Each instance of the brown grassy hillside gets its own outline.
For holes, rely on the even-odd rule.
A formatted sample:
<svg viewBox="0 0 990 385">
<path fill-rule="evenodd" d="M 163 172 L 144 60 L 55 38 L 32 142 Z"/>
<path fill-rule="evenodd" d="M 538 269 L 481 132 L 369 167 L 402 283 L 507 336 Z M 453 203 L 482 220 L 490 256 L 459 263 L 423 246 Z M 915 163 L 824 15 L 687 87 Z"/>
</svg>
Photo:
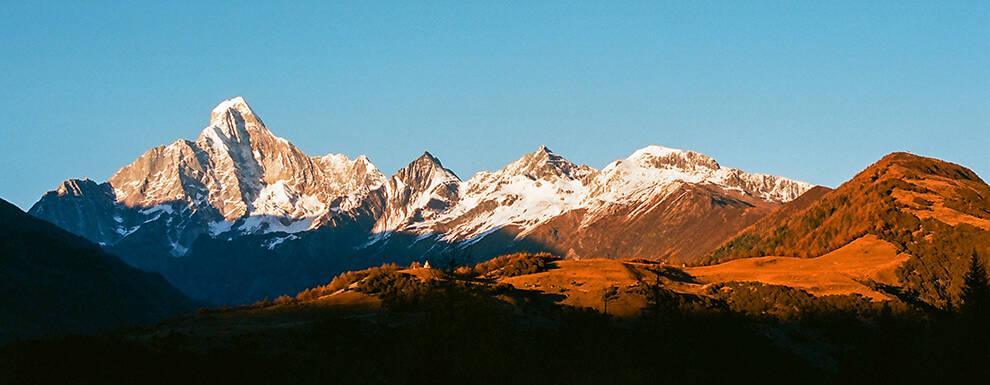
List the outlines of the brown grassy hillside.
<svg viewBox="0 0 990 385">
<path fill-rule="evenodd" d="M 823 256 L 814 258 L 803 258 L 768 256 L 764 257 L 739 259 L 716 265 L 692 267 L 684 270 L 689 274 L 697 278 L 701 283 L 715 283 L 736 281 L 745 282 L 760 282 L 768 284 L 787 286 L 804 290 L 815 295 L 835 295 L 858 294 L 878 300 L 884 300 L 892 297 L 869 286 L 870 281 L 899 287 L 900 283 L 896 274 L 897 268 L 910 258 L 908 254 L 899 253 L 895 246 L 872 235 L 867 235 Z"/>
<path fill-rule="evenodd" d="M 703 262 L 711 264 L 742 258 L 769 256 L 813 257 L 835 250 L 867 234 L 871 234 L 896 246 L 899 251 L 913 255 L 897 272 L 909 291 L 926 301 L 940 306 L 957 297 L 966 260 L 974 253 L 986 259 L 990 251 L 990 187 L 972 171 L 952 163 L 905 153 L 894 153 L 884 157 L 836 189 L 827 193 L 811 206 L 785 217 L 772 216 L 754 225 L 706 257 Z"/>
</svg>

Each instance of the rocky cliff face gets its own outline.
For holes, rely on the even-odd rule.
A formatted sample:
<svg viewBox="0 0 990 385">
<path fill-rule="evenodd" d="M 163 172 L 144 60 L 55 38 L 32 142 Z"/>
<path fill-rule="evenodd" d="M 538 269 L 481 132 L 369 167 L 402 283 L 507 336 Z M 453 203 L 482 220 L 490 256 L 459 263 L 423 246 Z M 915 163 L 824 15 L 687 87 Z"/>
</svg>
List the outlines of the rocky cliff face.
<svg viewBox="0 0 990 385">
<path fill-rule="evenodd" d="M 192 269 L 218 269 L 190 264 L 189 258 L 212 258 L 202 253 L 224 247 L 249 251 L 260 260 L 269 255 L 288 264 L 331 258 L 348 261 L 326 265 L 355 267 L 394 260 L 420 260 L 452 249 L 479 255 L 522 249 L 552 250 L 575 258 L 632 256 L 690 260 L 705 253 L 782 202 L 791 201 L 813 186 L 788 179 L 722 167 L 711 156 L 658 146 L 648 146 L 599 170 L 571 162 L 543 146 L 494 172 L 482 171 L 464 182 L 427 152 L 387 179 L 364 155 L 352 160 L 343 155 L 308 156 L 290 142 L 272 134 L 241 97 L 223 101 L 212 111 L 209 124 L 194 141 L 183 140 L 151 149 L 102 184 L 87 180 L 70 180 L 45 195 L 29 212 L 107 247 L 133 265 L 161 272 L 183 289 Z M 176 257 L 188 259 L 176 269 Z M 264 272 L 243 272 L 260 278 Z"/>
</svg>

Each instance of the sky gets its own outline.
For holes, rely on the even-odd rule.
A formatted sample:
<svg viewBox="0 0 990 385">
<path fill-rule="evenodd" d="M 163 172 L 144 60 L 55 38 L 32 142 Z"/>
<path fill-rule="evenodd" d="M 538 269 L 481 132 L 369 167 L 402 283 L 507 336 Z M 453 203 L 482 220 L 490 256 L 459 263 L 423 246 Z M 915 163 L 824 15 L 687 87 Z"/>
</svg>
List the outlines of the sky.
<svg viewBox="0 0 990 385">
<path fill-rule="evenodd" d="M 465 180 L 479 170 L 496 170 L 543 144 L 573 162 L 599 168 L 652 143 L 709 154 L 722 165 L 835 187 L 889 152 L 906 151 L 962 164 L 988 180 L 990 167 L 990 2 L 843 2 L 573 2 L 536 1 L 364 2 L 293 2 L 289 7 L 267 2 L 164 2 L 136 7 L 117 2 L 28 2 L 0 0 L 0 197 L 26 209 L 65 179 L 86 177 L 103 182 L 148 149 L 183 138 L 194 139 L 208 123 L 211 108 L 224 99 L 242 95 L 271 130 L 313 156 L 340 152 L 352 157 L 365 154 L 388 176 L 427 150 Z"/>
</svg>

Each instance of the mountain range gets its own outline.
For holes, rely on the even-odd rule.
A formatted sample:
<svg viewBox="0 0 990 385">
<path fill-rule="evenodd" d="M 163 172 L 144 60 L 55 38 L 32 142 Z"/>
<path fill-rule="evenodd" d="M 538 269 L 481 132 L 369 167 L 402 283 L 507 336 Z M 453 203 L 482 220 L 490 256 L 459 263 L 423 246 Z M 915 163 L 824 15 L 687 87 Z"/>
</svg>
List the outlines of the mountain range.
<svg viewBox="0 0 990 385">
<path fill-rule="evenodd" d="M 600 169 L 575 164 L 543 146 L 494 172 L 482 171 L 464 181 L 427 152 L 388 178 L 364 155 L 351 160 L 345 155 L 308 156 L 287 140 L 274 135 L 241 97 L 224 101 L 212 110 L 209 123 L 194 141 L 180 139 L 168 145 L 152 148 L 101 184 L 88 179 L 68 179 L 34 204 L 28 212 L 99 244 L 137 268 L 160 273 L 190 296 L 218 303 L 235 303 L 300 291 L 344 270 L 362 268 L 385 262 L 405 262 L 454 257 L 480 259 L 511 251 L 550 251 L 573 259 L 641 257 L 677 263 L 694 263 L 778 207 L 796 199 L 815 186 L 807 183 L 724 167 L 706 154 L 657 146 L 645 147 Z"/>
</svg>

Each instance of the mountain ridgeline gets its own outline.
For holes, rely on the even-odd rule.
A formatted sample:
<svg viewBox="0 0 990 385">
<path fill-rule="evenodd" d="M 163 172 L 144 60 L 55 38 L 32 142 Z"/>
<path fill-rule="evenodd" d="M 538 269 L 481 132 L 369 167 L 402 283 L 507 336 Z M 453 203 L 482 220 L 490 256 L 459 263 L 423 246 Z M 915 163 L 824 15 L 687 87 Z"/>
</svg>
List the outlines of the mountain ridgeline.
<svg viewBox="0 0 990 385">
<path fill-rule="evenodd" d="M 73 178 L 47 193 L 28 212 L 103 246 L 137 268 L 162 273 L 168 280 L 193 297 L 217 303 L 237 303 L 294 292 L 320 284 L 341 271 L 364 268 L 386 262 L 408 263 L 454 254 L 483 259 L 513 251 L 549 251 L 572 258 L 608 257 L 640 257 L 692 263 L 782 204 L 795 199 L 814 186 L 806 183 L 724 167 L 704 154 L 656 146 L 646 147 L 599 170 L 572 163 L 544 146 L 495 172 L 481 172 L 463 181 L 428 152 L 388 178 L 363 155 L 351 160 L 344 155 L 308 156 L 291 143 L 272 134 L 241 97 L 221 102 L 212 112 L 210 122 L 195 141 L 183 140 L 151 149 L 103 183 Z"/>
</svg>

